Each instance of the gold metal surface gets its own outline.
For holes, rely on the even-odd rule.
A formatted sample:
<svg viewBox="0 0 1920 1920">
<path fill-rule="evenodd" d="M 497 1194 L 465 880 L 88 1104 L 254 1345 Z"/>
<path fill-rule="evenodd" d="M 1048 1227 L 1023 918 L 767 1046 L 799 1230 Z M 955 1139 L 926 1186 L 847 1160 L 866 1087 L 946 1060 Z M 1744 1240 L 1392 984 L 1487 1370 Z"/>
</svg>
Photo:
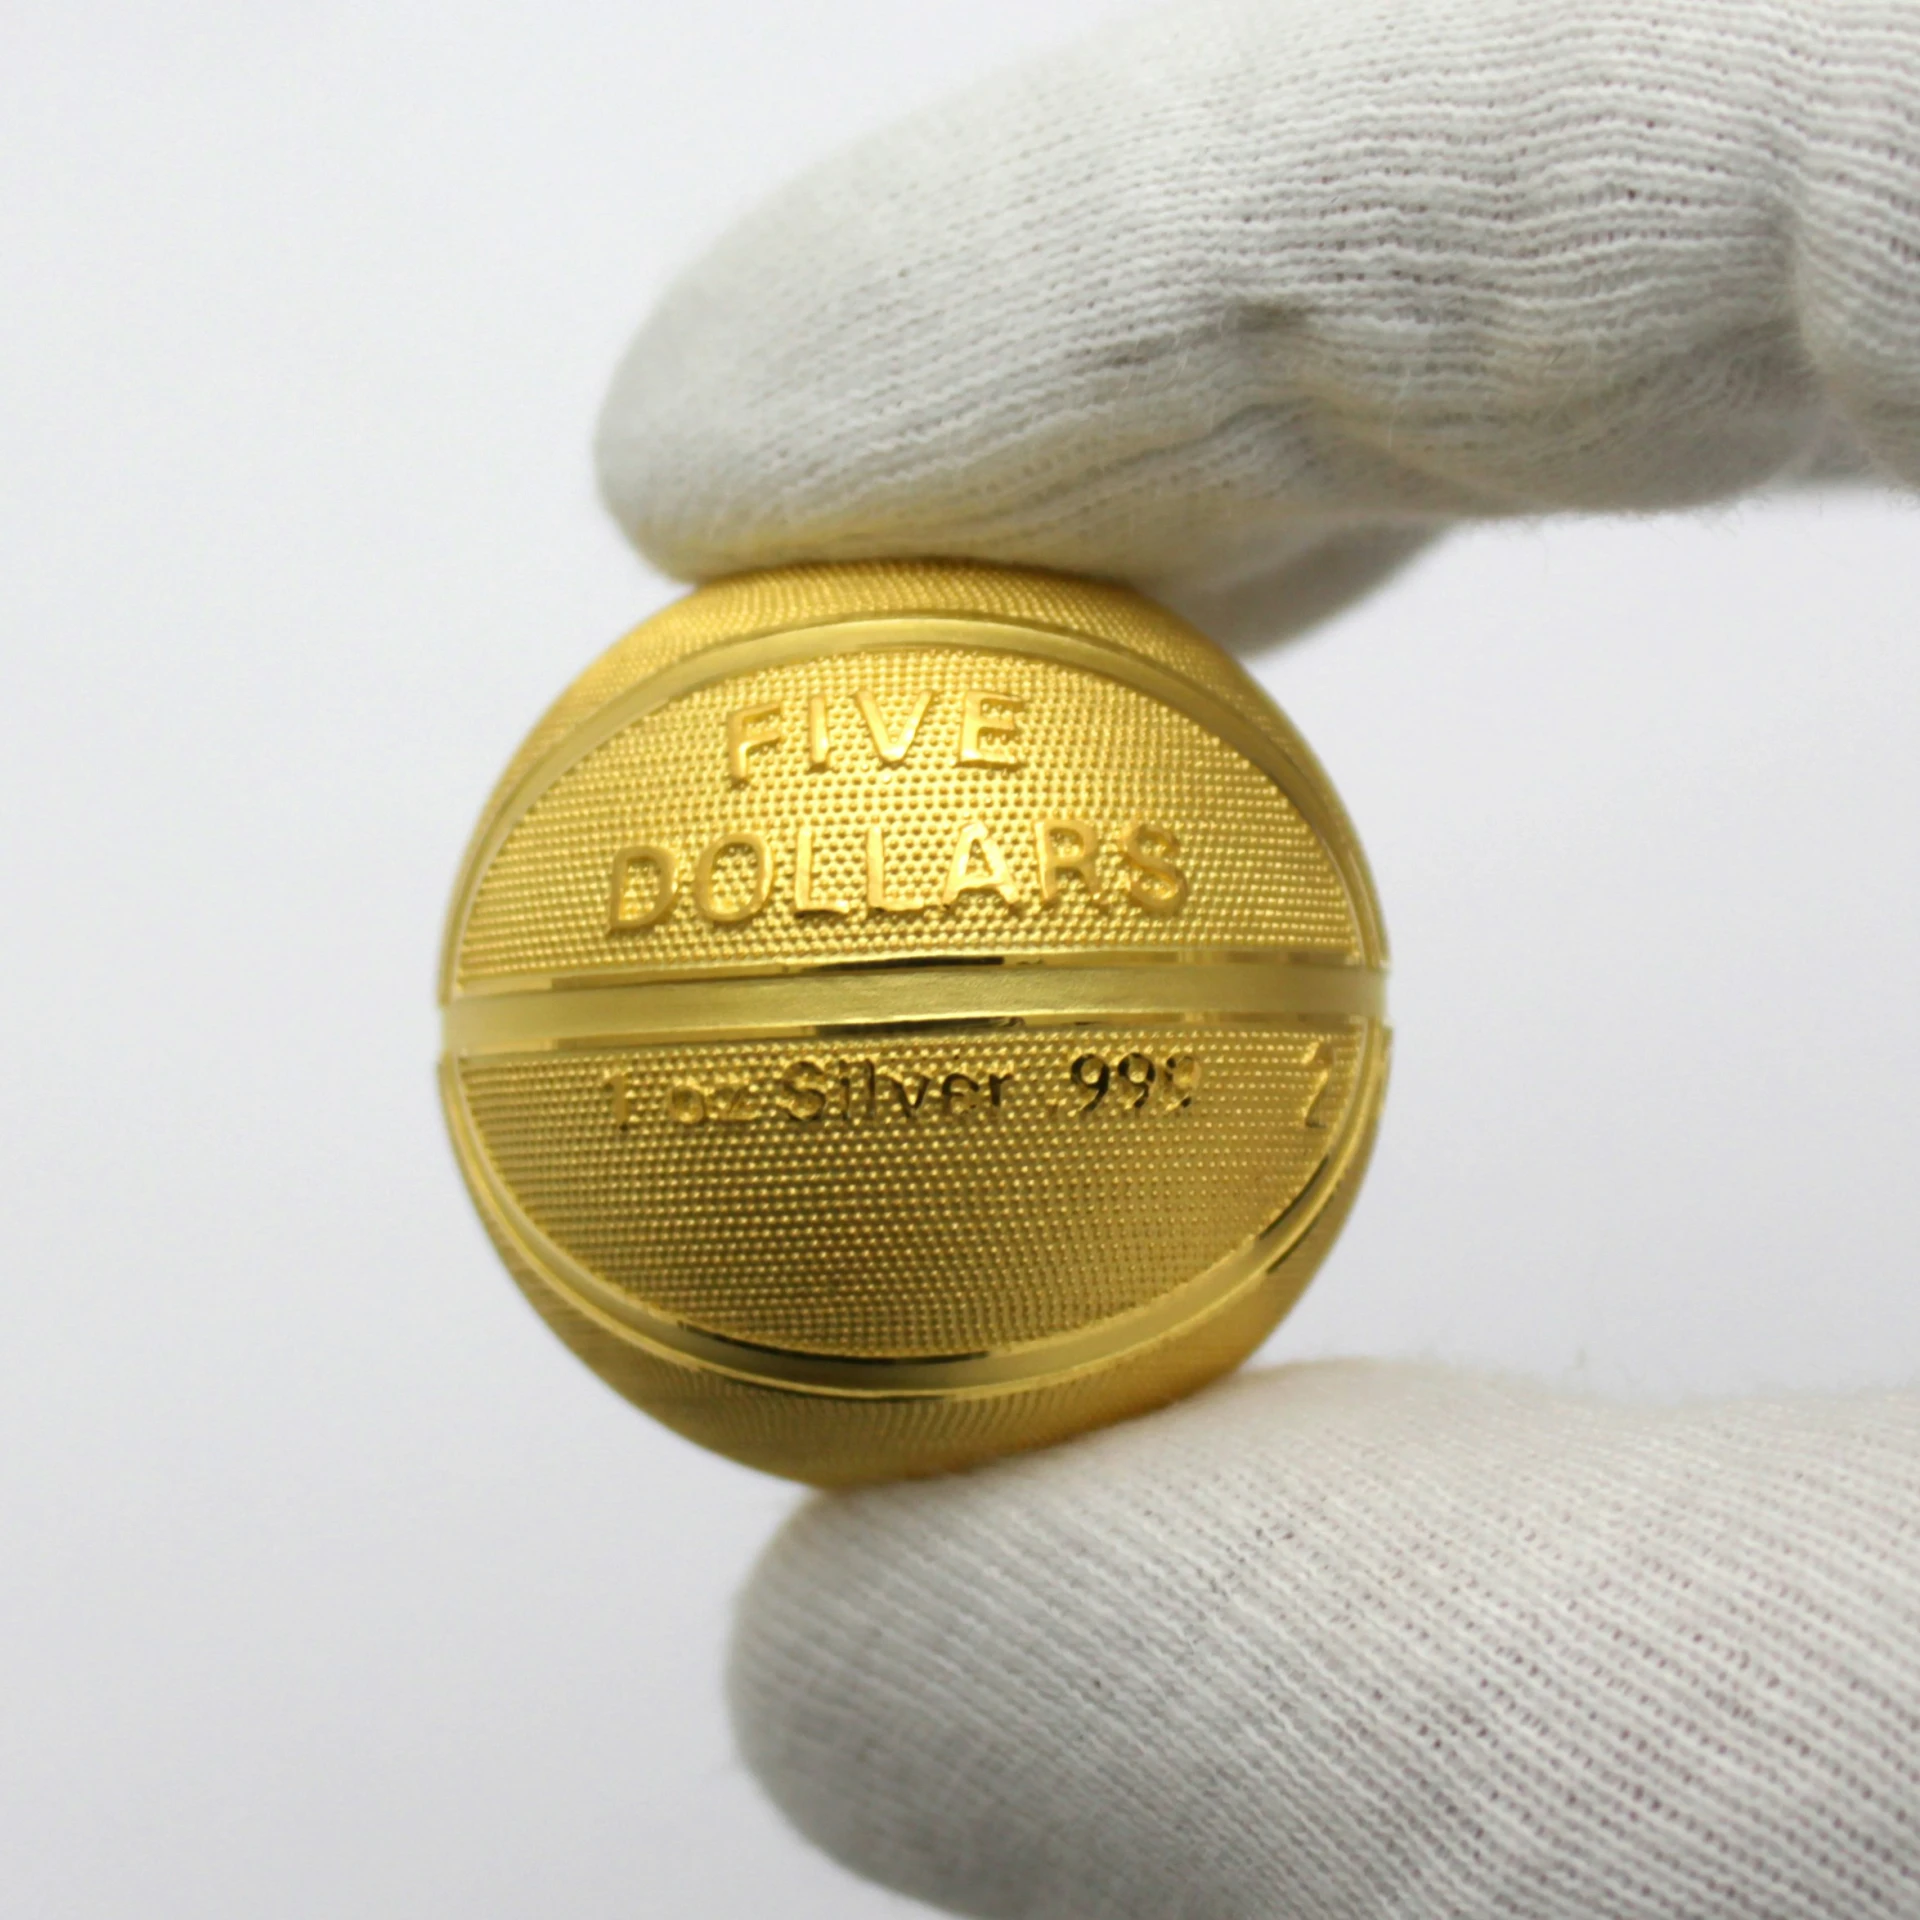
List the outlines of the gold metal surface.
<svg viewBox="0 0 1920 1920">
<path fill-rule="evenodd" d="M 1385 941 L 1363 856 L 1334 792 L 1304 744 L 1237 665 L 1168 613 L 1121 589 L 1031 572 L 932 562 L 784 568 L 703 588 L 635 630 L 563 694 L 507 770 L 476 832 L 453 898 L 442 965 L 443 1096 L 462 1172 L 507 1267 L 557 1333 L 619 1390 L 691 1438 L 764 1469 L 825 1485 L 943 1470 L 1063 1436 L 1173 1399 L 1243 1359 L 1299 1295 L 1350 1206 L 1373 1136 L 1386 1073 Z"/>
</svg>

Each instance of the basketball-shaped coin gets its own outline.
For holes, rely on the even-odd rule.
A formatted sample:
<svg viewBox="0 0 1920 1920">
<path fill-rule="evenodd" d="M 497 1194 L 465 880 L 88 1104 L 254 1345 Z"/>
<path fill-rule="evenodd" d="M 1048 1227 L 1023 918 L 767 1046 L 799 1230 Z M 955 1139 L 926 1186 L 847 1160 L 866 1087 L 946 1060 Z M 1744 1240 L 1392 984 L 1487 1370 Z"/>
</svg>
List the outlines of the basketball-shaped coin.
<svg viewBox="0 0 1920 1920">
<path fill-rule="evenodd" d="M 1359 844 L 1326 777 L 1296 733 L 1234 662 L 1169 613 L 1125 590 L 1050 575 L 969 565 L 877 563 L 786 568 L 703 587 L 643 625 L 590 667 L 536 726 L 487 805 L 456 887 L 443 954 L 444 1100 L 462 1170 L 505 1264 L 560 1337 L 617 1389 L 685 1435 L 751 1465 L 823 1485 L 937 1471 L 1052 1441 L 1170 1400 L 1240 1362 L 1299 1295 L 1350 1206 L 1371 1142 L 1387 1069 L 1383 931 Z"/>
</svg>

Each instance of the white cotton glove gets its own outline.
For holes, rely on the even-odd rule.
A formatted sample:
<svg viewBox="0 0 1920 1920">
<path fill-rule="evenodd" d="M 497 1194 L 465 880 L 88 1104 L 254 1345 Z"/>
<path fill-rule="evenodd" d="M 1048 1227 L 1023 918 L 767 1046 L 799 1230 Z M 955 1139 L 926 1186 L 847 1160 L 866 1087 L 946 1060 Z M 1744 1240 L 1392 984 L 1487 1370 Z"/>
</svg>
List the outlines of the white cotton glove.
<svg viewBox="0 0 1920 1920">
<path fill-rule="evenodd" d="M 639 337 L 608 398 L 599 439 L 604 492 L 640 547 L 670 572 L 699 577 L 788 559 L 940 554 L 1036 563 L 1131 579 L 1198 611 L 1208 628 L 1256 638 L 1297 625 L 1450 517 L 1694 505 L 1767 481 L 1839 447 L 1920 482 L 1920 16 L 1909 0 L 1218 0 L 1153 14 L 870 140 L 779 194 L 680 281 Z"/>
<path fill-rule="evenodd" d="M 747 1590 L 730 1687 L 745 1756 L 800 1829 L 869 1876 L 969 1914 L 1183 1920 L 1641 1919 L 1864 1920 L 1920 1915 L 1920 1395 L 1787 1399 L 1635 1412 L 1435 1369 L 1347 1363 L 1244 1376 L 1159 1415 L 982 1472 L 816 1500 L 780 1537 Z"/>
<path fill-rule="evenodd" d="M 607 401 L 600 442 L 607 499 L 646 553 L 692 577 L 798 558 L 931 554 L 1031 562 L 1137 580 L 1232 638 L 1268 639 L 1310 622 L 1456 517 L 1679 506 L 1850 466 L 1920 485 L 1920 0 L 1205 0 L 1145 18 L 876 138 L 792 186 L 684 278 L 640 336 Z M 1382 1920 L 1920 1916 L 1920 1396 L 1625 1411 L 1429 1370 L 1324 1366 L 1246 1378 L 1135 1424 L 961 1478 L 816 1501 L 779 1540 L 744 1598 L 732 1682 L 741 1742 L 762 1781 L 803 1830 L 862 1871 L 968 1914 L 1107 1920 Z"/>
</svg>

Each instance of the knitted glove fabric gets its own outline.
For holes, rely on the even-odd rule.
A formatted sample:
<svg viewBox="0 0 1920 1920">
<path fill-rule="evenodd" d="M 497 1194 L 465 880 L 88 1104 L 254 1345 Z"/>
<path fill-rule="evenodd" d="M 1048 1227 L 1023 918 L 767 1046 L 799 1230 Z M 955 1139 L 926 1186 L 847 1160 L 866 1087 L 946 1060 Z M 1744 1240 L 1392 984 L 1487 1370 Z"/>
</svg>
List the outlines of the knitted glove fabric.
<svg viewBox="0 0 1920 1920">
<path fill-rule="evenodd" d="M 1174 599 L 1225 636 L 1266 637 L 1302 624 L 1397 561 L 1422 532 L 1459 516 L 1681 506 L 1737 493 L 1812 459 L 1837 434 L 1893 475 L 1920 481 L 1920 8 L 1905 0 L 1214 0 L 1145 16 L 863 143 L 779 193 L 682 279 L 640 334 L 608 397 L 599 434 L 603 490 L 630 535 L 667 571 L 696 578 L 784 560 L 937 552 L 1127 577 Z"/>
<path fill-rule="evenodd" d="M 966 1914 L 1145 1920 L 1701 1920 L 1859 1920 L 1920 1914 L 1920 1395 L 1788 1398 L 1635 1411 L 1434 1369 L 1334 1363 L 1243 1377 L 1162 1414 L 982 1473 L 816 1501 L 778 1539 L 743 1600 L 731 1679 L 736 1722 L 749 1762 L 800 1829 L 868 1875 Z"/>
</svg>

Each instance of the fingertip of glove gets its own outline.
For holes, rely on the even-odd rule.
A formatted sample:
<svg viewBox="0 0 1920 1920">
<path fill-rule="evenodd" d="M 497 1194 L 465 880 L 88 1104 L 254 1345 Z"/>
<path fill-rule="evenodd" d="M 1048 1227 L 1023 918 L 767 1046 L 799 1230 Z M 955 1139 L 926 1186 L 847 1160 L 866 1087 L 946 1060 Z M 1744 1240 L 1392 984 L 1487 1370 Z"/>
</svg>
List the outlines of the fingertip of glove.
<svg viewBox="0 0 1920 1920">
<path fill-rule="evenodd" d="M 597 421 L 593 443 L 594 469 L 600 500 L 618 527 L 645 559 L 672 578 L 694 580 L 716 571 L 685 528 L 687 450 L 680 444 L 689 410 L 665 404 L 665 391 L 676 378 L 684 387 L 688 374 L 675 372 L 673 357 L 656 346 L 648 326 L 632 342 L 615 369 Z"/>
<path fill-rule="evenodd" d="M 796 1827 L 861 1873 L 958 1911 L 987 1915 L 1265 1911 L 1275 1884 L 1312 1912 L 1531 1911 L 1540 1885 L 1565 1885 L 1564 1911 L 1615 1911 L 1595 1833 L 1622 1820 L 1646 1830 L 1635 1858 L 1660 1864 L 1635 1913 L 1691 1911 L 1733 1871 L 1715 1838 L 1736 1828 L 1770 1836 L 1755 1872 L 1812 1873 L 1840 1830 L 1881 1894 L 1920 1884 L 1920 1857 L 1900 1813 L 1920 1788 L 1910 1740 L 1920 1625 L 1911 1597 L 1920 1536 L 1920 1396 L 1798 1397 L 1639 1408 L 1428 1365 L 1340 1361 L 1241 1376 L 1162 1413 L 961 1476 L 823 1497 L 803 1507 L 769 1549 L 742 1597 L 728 1680 L 742 1755 Z M 1764 1878 L 1720 1904 L 1776 1911 Z M 1519 1816 L 1496 1832 L 1484 1820 L 1493 1805 Z"/>
</svg>

